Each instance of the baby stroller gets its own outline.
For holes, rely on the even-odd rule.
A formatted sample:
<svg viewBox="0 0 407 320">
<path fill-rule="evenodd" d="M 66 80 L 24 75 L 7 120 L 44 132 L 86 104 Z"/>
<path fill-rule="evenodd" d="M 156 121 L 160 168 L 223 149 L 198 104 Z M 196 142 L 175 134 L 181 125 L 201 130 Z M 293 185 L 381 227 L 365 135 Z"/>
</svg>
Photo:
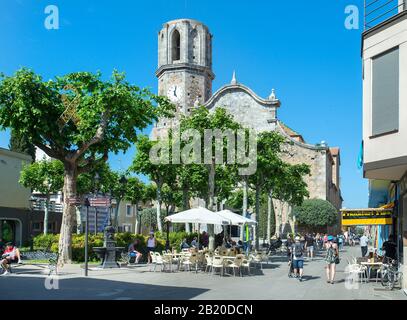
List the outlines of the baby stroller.
<svg viewBox="0 0 407 320">
<path fill-rule="evenodd" d="M 292 251 L 289 255 L 289 259 L 288 266 L 289 268 L 288 273 L 288 277 L 291 278 L 295 277 L 295 274 L 293 264 L 293 253 Z"/>
</svg>

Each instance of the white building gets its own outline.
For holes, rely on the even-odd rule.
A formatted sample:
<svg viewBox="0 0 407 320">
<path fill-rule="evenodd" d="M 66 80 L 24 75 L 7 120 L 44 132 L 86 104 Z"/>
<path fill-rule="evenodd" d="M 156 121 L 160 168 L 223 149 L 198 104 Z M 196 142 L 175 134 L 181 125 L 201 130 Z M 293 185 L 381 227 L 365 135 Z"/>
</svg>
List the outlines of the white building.
<svg viewBox="0 0 407 320">
<path fill-rule="evenodd" d="M 407 274 L 407 266 L 406 262 L 407 254 L 407 3 L 405 0 L 383 1 L 367 0 L 365 10 L 365 30 L 362 37 L 363 43 L 362 51 L 363 65 L 363 141 L 364 177 L 371 180 L 381 180 L 380 187 L 386 182 L 388 191 L 388 201 L 394 201 L 395 205 L 392 231 L 397 237 L 400 260 L 404 265 L 404 274 Z M 407 278 L 405 277 L 403 288 L 407 288 Z M 371 199 L 375 197 L 373 188 L 370 195 Z"/>
</svg>

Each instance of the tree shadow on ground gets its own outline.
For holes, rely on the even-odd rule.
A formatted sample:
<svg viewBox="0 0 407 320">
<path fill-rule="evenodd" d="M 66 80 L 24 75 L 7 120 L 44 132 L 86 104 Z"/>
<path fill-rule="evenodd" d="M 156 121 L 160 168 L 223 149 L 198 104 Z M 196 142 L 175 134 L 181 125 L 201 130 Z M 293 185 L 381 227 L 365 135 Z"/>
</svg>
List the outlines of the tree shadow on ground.
<svg viewBox="0 0 407 320">
<path fill-rule="evenodd" d="M 320 276 L 315 276 L 303 275 L 302 280 L 303 278 L 304 283 L 306 281 L 310 281 L 318 279 L 322 279 L 321 278 Z"/>
<path fill-rule="evenodd" d="M 208 291 L 208 289 L 144 284 L 138 283 L 131 283 L 118 281 L 80 277 L 67 279 L 54 278 L 52 284 L 53 289 L 47 289 L 47 283 L 50 288 L 50 278 L 46 277 L 25 277 L 20 275 L 16 276 L 2 277 L 0 280 L 2 287 L 11 288 L 6 295 L 2 295 L 1 300 L 111 300 L 124 299 L 147 300 L 185 300 L 194 298 Z M 55 288 L 56 283 L 59 285 Z"/>
</svg>

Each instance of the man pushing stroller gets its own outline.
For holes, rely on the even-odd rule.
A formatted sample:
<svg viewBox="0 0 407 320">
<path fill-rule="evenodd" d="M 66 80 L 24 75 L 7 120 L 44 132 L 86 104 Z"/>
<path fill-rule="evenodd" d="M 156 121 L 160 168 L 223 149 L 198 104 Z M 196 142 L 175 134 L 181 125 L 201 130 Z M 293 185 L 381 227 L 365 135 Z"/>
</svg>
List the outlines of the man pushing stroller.
<svg viewBox="0 0 407 320">
<path fill-rule="evenodd" d="M 291 277 L 293 272 L 294 272 L 294 276 L 296 279 L 297 277 L 300 282 L 302 282 L 303 271 L 304 259 L 304 246 L 300 241 L 300 237 L 296 236 L 294 240 L 296 241 L 293 243 L 289 249 L 290 254 L 289 269 L 289 277 Z"/>
</svg>

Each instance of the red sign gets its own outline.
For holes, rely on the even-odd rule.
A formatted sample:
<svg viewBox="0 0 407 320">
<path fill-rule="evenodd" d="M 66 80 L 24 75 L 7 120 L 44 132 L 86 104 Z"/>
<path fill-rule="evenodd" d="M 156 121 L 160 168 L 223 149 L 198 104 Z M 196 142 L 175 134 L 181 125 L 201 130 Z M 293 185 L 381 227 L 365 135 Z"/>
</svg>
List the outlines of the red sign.
<svg viewBox="0 0 407 320">
<path fill-rule="evenodd" d="M 68 204 L 73 205 L 79 205 L 83 203 L 81 202 L 83 202 L 81 198 L 77 197 L 69 197 L 67 200 Z"/>
</svg>

